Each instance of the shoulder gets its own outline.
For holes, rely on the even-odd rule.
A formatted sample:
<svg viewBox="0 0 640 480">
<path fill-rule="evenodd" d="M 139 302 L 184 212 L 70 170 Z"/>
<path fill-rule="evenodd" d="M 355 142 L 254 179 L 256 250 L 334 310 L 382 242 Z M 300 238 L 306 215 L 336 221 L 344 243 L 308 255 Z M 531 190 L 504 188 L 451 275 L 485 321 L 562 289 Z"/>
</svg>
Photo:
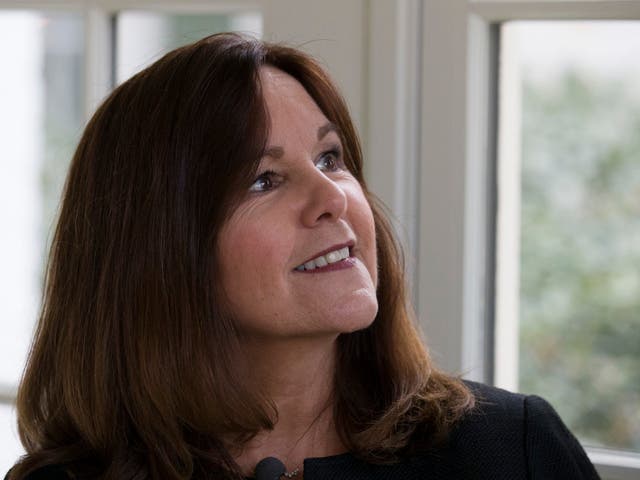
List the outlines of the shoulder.
<svg viewBox="0 0 640 480">
<path fill-rule="evenodd" d="M 373 465 L 349 455 L 305 461 L 305 478 L 340 478 L 361 478 L 380 479 L 401 478 L 409 480 L 428 478 L 435 480 L 458 478 L 468 480 L 598 480 L 598 475 L 579 443 L 565 426 L 553 408 L 540 397 L 518 394 L 476 383 L 466 382 L 476 399 L 476 405 L 453 429 L 447 441 L 418 453 L 414 452 L 398 463 L 390 465 Z"/>
<path fill-rule="evenodd" d="M 475 407 L 468 414 L 459 425 L 468 435 L 477 430 L 484 437 L 493 430 L 500 430 L 503 435 L 504 430 L 519 433 L 525 422 L 527 397 L 522 394 L 514 393 L 498 388 L 475 382 L 465 381 L 466 386 L 470 389 L 475 398 Z"/>
<path fill-rule="evenodd" d="M 472 382 L 465 382 L 476 398 L 476 406 L 453 430 L 449 445 L 450 454 L 465 459 L 463 461 L 475 470 L 480 466 L 492 471 L 499 467 L 501 472 L 511 472 L 530 479 L 554 478 L 598 479 L 595 470 L 578 441 L 567 428 L 551 405 L 541 397 L 518 394 Z"/>
</svg>

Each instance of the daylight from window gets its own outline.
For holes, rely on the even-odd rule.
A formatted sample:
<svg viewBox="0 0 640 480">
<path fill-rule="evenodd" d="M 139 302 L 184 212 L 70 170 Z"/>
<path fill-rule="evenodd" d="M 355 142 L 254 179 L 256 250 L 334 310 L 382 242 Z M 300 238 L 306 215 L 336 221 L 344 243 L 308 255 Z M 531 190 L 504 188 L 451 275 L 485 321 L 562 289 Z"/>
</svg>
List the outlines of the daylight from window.
<svg viewBox="0 0 640 480">
<path fill-rule="evenodd" d="M 258 38 L 262 36 L 262 17 L 258 11 L 237 12 L 231 15 L 213 14 L 188 14 L 166 13 L 132 10 L 124 10 L 117 15 L 115 38 L 116 42 L 116 63 L 115 67 L 116 83 L 120 83 L 174 48 L 197 40 L 214 32 L 235 31 Z"/>
<path fill-rule="evenodd" d="M 0 365 L 0 472 L 6 472 L 23 451 L 17 436 L 14 400 L 39 308 L 46 255 L 55 224 L 55 220 L 65 176 L 85 121 L 85 85 L 87 64 L 84 49 L 87 32 L 82 11 L 0 10 L 0 58 L 12 68 L 4 69 L 0 79 L 0 127 L 2 143 L 2 174 L 0 178 L 0 219 L 3 233 L 0 237 L 0 350 L 2 354 Z M 113 43 L 115 47 L 112 80 L 120 83 L 173 48 L 220 31 L 235 30 L 259 37 L 263 28 L 260 12 L 248 11 L 219 14 L 191 12 L 187 13 L 158 13 L 126 10 L 116 15 Z"/>
<path fill-rule="evenodd" d="M 640 452 L 640 61 L 640 22 L 606 22 L 508 22 L 502 29 L 500 152 L 497 329 L 497 348 L 508 353 L 496 353 L 496 377 L 499 383 L 527 393 L 537 393 L 550 400 L 584 445 Z"/>
<path fill-rule="evenodd" d="M 11 397 L 15 392 L 25 360 L 40 301 L 44 261 L 66 169 L 76 143 L 82 123 L 84 36 L 81 15 L 67 12 L 0 11 L 0 58 L 12 68 L 4 69 L 0 81 L 0 130 L 2 134 L 2 174 L 0 178 L 0 218 L 3 233 L 0 237 L 0 311 L 1 324 L 0 347 L 2 354 L 0 369 L 0 470 L 5 472 L 22 450 L 17 439 L 14 408 Z"/>
</svg>

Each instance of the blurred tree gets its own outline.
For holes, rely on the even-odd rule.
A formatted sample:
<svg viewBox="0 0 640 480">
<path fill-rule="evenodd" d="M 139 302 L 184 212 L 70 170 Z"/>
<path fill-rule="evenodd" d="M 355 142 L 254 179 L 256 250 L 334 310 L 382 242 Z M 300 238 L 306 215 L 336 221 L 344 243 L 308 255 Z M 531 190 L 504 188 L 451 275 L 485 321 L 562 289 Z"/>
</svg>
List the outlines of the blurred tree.
<svg viewBox="0 0 640 480">
<path fill-rule="evenodd" d="M 524 82 L 523 91 L 521 276 L 520 391 L 542 394 L 553 403 L 570 427 L 585 444 L 640 451 L 640 103 L 635 86 L 624 81 L 602 80 L 578 71 L 567 71 L 555 81 L 540 83 Z"/>
</svg>

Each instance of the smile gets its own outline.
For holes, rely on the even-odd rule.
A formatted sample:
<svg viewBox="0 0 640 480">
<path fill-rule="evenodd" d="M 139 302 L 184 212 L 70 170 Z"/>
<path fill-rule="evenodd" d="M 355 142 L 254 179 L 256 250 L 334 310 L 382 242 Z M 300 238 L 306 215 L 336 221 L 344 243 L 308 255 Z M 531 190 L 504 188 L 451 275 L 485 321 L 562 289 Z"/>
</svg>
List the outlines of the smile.
<svg viewBox="0 0 640 480">
<path fill-rule="evenodd" d="M 335 264 L 349 258 L 350 256 L 350 251 L 348 246 L 334 250 L 314 258 L 295 268 L 296 271 L 307 271 L 325 267 L 329 265 Z"/>
</svg>

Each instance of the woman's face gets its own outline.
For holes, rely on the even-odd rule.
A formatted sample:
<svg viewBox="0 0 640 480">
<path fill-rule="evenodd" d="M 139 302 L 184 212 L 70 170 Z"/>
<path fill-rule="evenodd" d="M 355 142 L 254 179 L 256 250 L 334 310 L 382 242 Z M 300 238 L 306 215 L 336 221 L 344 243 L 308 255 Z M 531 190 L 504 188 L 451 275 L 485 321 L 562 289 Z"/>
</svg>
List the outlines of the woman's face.
<svg viewBox="0 0 640 480">
<path fill-rule="evenodd" d="M 251 337 L 305 337 L 349 332 L 368 327 L 377 313 L 377 265 L 374 221 L 370 207 L 358 182 L 345 167 L 341 142 L 335 126 L 331 124 L 300 83 L 286 73 L 271 67 L 262 67 L 260 76 L 270 123 L 269 139 L 255 180 L 246 197 L 233 213 L 221 231 L 219 243 L 222 283 L 240 330 Z"/>
</svg>

